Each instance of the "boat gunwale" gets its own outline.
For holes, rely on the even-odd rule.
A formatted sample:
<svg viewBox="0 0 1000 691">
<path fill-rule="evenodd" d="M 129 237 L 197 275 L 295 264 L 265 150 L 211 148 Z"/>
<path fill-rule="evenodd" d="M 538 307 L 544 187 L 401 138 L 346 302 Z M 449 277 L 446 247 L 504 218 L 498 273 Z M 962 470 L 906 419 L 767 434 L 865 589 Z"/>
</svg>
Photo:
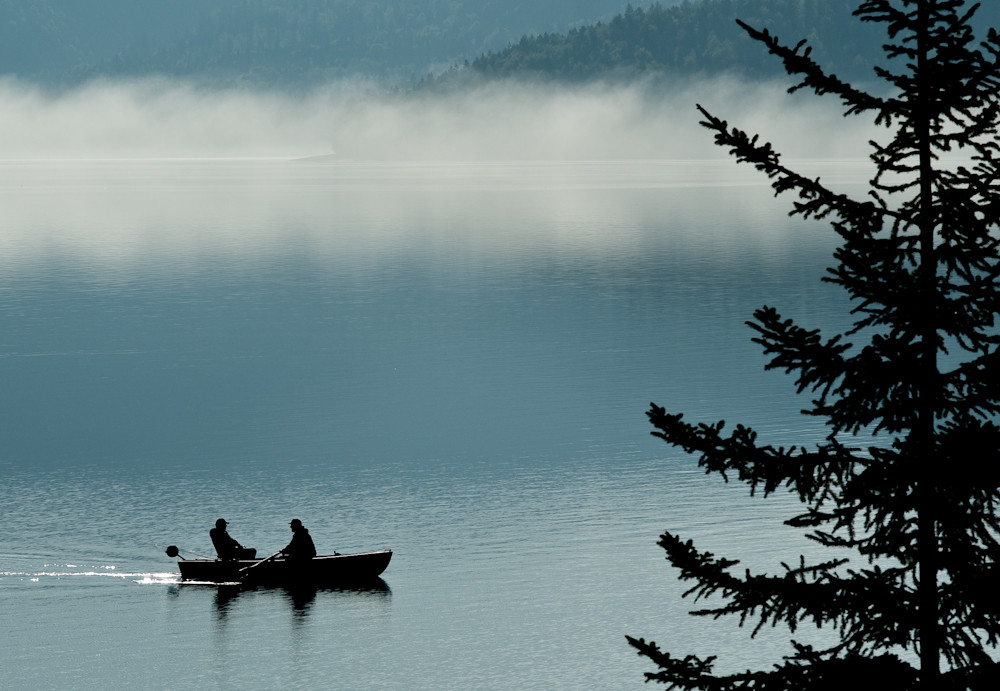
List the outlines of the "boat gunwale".
<svg viewBox="0 0 1000 691">
<path fill-rule="evenodd" d="M 292 561 L 284 557 L 276 557 L 272 558 L 266 557 L 250 559 L 243 559 L 225 560 L 218 558 L 202 558 L 202 557 L 187 559 L 181 556 L 177 563 L 203 563 L 208 564 L 221 563 L 244 564 L 251 566 L 269 560 L 274 562 L 285 563 Z M 312 557 L 309 561 L 336 559 L 348 557 L 358 557 L 389 554 L 388 555 L 392 556 L 392 550 L 386 549 L 366 552 L 354 553 L 339 553 L 323 555 L 319 555 Z"/>
</svg>

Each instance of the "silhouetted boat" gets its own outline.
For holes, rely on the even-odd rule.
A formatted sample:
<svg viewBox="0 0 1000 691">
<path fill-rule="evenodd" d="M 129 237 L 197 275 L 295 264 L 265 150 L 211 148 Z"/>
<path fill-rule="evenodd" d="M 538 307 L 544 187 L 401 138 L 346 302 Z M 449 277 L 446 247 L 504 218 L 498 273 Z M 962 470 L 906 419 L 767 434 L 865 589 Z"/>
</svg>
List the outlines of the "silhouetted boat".
<svg viewBox="0 0 1000 691">
<path fill-rule="evenodd" d="M 386 570 L 392 555 L 391 549 L 364 553 L 323 555 L 302 561 L 271 557 L 248 560 L 186 559 L 181 558 L 178 562 L 182 580 L 217 583 L 241 582 L 271 586 L 284 586 L 307 585 L 323 587 L 360 583 L 373 580 Z"/>
</svg>

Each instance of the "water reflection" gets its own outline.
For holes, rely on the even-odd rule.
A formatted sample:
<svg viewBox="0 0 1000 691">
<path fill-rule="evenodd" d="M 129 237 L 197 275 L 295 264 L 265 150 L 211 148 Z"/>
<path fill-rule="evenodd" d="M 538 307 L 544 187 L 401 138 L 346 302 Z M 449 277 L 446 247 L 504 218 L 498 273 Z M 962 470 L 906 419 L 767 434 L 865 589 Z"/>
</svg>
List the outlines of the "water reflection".
<svg viewBox="0 0 1000 691">
<path fill-rule="evenodd" d="M 314 606 L 318 597 L 331 598 L 336 597 L 356 599 L 367 598 L 376 601 L 388 602 L 391 597 L 391 588 L 381 577 L 361 583 L 332 588 L 326 588 L 310 586 L 274 587 L 255 585 L 251 586 L 234 584 L 217 586 L 213 604 L 217 623 L 221 623 L 230 617 L 238 600 L 250 594 L 273 594 L 276 598 L 288 602 L 295 617 L 306 617 Z M 192 586 L 201 588 L 205 585 Z"/>
<path fill-rule="evenodd" d="M 293 613 L 296 619 L 304 619 L 314 604 L 318 589 L 313 587 L 300 587 L 296 588 L 284 588 L 284 594 L 291 604 Z"/>
<path fill-rule="evenodd" d="M 213 602 L 217 621 L 221 622 L 226 619 L 235 600 L 239 597 L 241 590 L 241 586 L 237 585 L 220 585 L 218 588 Z"/>
</svg>

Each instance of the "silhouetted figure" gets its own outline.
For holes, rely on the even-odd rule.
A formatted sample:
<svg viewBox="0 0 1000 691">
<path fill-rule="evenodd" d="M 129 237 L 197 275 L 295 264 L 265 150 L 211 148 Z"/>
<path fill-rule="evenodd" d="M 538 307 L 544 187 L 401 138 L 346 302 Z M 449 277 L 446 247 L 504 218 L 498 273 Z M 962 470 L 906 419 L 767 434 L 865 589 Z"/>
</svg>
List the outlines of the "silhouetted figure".
<svg viewBox="0 0 1000 691">
<path fill-rule="evenodd" d="M 244 548 L 241 544 L 228 534 L 227 529 L 228 522 L 220 517 L 216 522 L 216 527 L 210 530 L 210 536 L 220 559 L 226 560 L 243 559 L 253 559 L 256 555 L 256 550 L 251 548 Z"/>
<path fill-rule="evenodd" d="M 281 550 L 282 554 L 291 559 L 310 559 L 316 556 L 317 552 L 312 539 L 308 531 L 303 525 L 300 519 L 294 518 L 290 523 L 290 527 L 293 532 L 293 536 L 290 542 L 285 548 Z"/>
</svg>

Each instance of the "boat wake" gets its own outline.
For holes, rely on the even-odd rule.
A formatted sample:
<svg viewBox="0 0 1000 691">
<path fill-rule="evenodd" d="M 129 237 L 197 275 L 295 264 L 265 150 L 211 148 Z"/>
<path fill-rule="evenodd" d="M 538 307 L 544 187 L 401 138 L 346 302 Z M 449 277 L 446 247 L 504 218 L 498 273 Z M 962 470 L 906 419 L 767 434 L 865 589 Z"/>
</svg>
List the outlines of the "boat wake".
<svg viewBox="0 0 1000 691">
<path fill-rule="evenodd" d="M 40 583 L 55 580 L 86 577 L 130 581 L 140 584 L 170 584 L 180 582 L 180 575 L 176 572 L 142 572 L 120 571 L 115 565 L 81 566 L 74 564 L 45 564 L 42 571 L 0 571 L 0 579 L 32 583 Z"/>
<path fill-rule="evenodd" d="M 170 573 L 163 573 L 143 574 L 135 582 L 139 584 L 148 585 L 153 585 L 176 584 L 181 582 L 180 575 L 175 572 Z"/>
</svg>

